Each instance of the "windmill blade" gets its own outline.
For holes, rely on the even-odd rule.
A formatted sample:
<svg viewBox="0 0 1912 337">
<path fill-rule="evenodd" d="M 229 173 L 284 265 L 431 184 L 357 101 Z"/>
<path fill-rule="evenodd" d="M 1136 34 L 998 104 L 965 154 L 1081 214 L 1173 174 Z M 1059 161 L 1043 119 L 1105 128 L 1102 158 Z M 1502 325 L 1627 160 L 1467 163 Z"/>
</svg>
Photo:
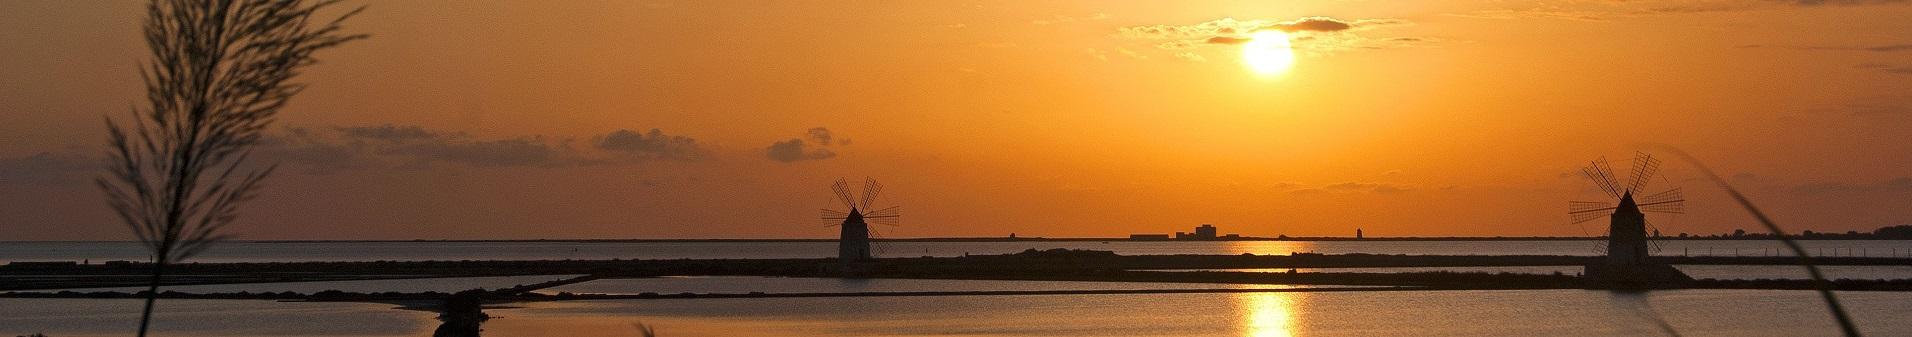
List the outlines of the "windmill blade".
<svg viewBox="0 0 1912 337">
<path fill-rule="evenodd" d="M 1569 201 L 1569 210 L 1570 224 L 1577 224 L 1607 216 L 1609 214 L 1607 211 L 1617 208 L 1609 203 L 1603 202 Z"/>
<path fill-rule="evenodd" d="M 868 234 L 870 238 L 871 253 L 871 257 L 880 257 L 886 255 L 888 243 L 880 239 L 884 236 L 877 230 L 877 227 L 870 226 L 866 226 Z"/>
<path fill-rule="evenodd" d="M 872 178 L 866 178 L 866 183 L 863 191 L 861 207 L 865 209 L 869 208 L 877 198 L 884 186 Z"/>
<path fill-rule="evenodd" d="M 1570 214 L 1614 209 L 1616 206 L 1611 203 L 1605 202 L 1573 201 L 1569 201 L 1569 212 Z"/>
<path fill-rule="evenodd" d="M 1684 214 L 1684 200 L 1669 200 L 1653 203 L 1643 203 L 1639 205 L 1640 209 L 1645 212 Z"/>
<path fill-rule="evenodd" d="M 1656 240 L 1653 236 L 1649 236 L 1647 241 L 1651 244 L 1651 253 L 1657 254 L 1664 250 L 1665 240 Z M 1651 233 L 1655 233 L 1660 232 L 1660 229 L 1651 222 L 1647 220 L 1645 223 L 1648 229 L 1652 231 Z"/>
<path fill-rule="evenodd" d="M 1627 187 L 1626 192 L 1638 191 L 1647 184 L 1660 167 L 1660 161 L 1652 157 L 1652 155 L 1642 152 L 1636 152 L 1636 156 L 1633 164 L 1632 179 Z"/>
<path fill-rule="evenodd" d="M 1604 255 L 1608 254 L 1607 240 L 1595 240 L 1595 246 L 1594 250 L 1596 255 Z M 1611 232 L 1609 231 L 1601 237 L 1611 237 Z"/>
<path fill-rule="evenodd" d="M 875 217 L 892 216 L 900 214 L 900 206 L 892 206 L 887 208 L 876 210 L 864 213 L 866 218 L 871 217 Z"/>
<path fill-rule="evenodd" d="M 822 216 L 836 216 L 841 217 L 849 215 L 847 212 L 829 209 L 819 209 Z"/>
<path fill-rule="evenodd" d="M 856 206 L 850 193 L 848 185 L 846 180 L 841 178 L 832 185 L 832 189 L 846 208 L 854 209 Z"/>
<path fill-rule="evenodd" d="M 1676 188 L 1646 196 L 1640 200 L 1645 203 L 1656 203 L 1666 201 L 1683 201 L 1683 192 L 1681 188 L 1676 187 Z"/>
<path fill-rule="evenodd" d="M 1682 188 L 1676 188 L 1646 196 L 1639 205 L 1642 211 L 1648 212 L 1667 213 L 1672 213 L 1679 214 L 1684 212 L 1684 201 Z"/>
<path fill-rule="evenodd" d="M 1621 195 L 1617 185 L 1612 176 L 1611 170 L 1607 163 L 1606 159 L 1603 157 L 1597 160 L 1592 161 L 1588 167 L 1583 168 L 1583 174 L 1591 180 L 1607 194 L 1613 198 L 1619 198 Z"/>
<path fill-rule="evenodd" d="M 1586 213 L 1576 213 L 1570 214 L 1570 224 L 1577 224 L 1592 220 L 1599 219 L 1608 216 L 1608 213 L 1598 212 L 1588 212 Z"/>
</svg>

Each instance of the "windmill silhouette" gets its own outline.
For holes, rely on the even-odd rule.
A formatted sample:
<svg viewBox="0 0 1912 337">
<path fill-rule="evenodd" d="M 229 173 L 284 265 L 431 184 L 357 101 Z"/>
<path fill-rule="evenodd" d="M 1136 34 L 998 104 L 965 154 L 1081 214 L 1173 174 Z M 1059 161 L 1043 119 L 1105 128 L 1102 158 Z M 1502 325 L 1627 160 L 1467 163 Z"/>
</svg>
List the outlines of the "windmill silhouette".
<svg viewBox="0 0 1912 337">
<path fill-rule="evenodd" d="M 870 211 L 883 188 L 882 184 L 871 178 L 866 179 L 860 199 L 853 195 L 846 180 L 840 178 L 831 187 L 838 199 L 847 210 L 821 209 L 821 219 L 829 226 L 840 226 L 839 259 L 843 262 L 852 262 L 872 259 L 878 254 L 872 251 L 871 240 L 874 233 L 869 224 L 873 223 L 891 226 L 896 226 L 900 221 L 900 206 L 896 206 Z"/>
<path fill-rule="evenodd" d="M 1604 157 L 1594 161 L 1582 170 L 1584 175 L 1594 182 L 1612 201 L 1569 201 L 1569 215 L 1571 223 L 1577 224 L 1604 217 L 1610 218 L 1605 247 L 1607 265 L 1645 265 L 1649 250 L 1647 238 L 1648 221 L 1645 212 L 1679 214 L 1684 212 L 1684 195 L 1679 187 L 1635 198 L 1648 185 L 1659 169 L 1661 163 L 1649 154 L 1636 152 L 1629 182 L 1621 185 Z"/>
</svg>

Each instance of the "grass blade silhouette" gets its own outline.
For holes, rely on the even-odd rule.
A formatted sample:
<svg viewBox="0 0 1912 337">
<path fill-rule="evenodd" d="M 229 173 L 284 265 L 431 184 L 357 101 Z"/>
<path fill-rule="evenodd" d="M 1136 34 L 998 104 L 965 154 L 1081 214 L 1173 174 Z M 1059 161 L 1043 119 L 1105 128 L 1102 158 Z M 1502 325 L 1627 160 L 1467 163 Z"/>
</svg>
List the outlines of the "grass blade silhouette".
<svg viewBox="0 0 1912 337">
<path fill-rule="evenodd" d="M 238 205 L 254 197 L 274 166 L 257 167 L 246 165 L 250 147 L 259 141 L 279 110 L 305 86 L 290 81 L 302 68 L 316 64 L 313 53 L 368 36 L 342 33 L 342 22 L 360 11 L 355 9 L 333 20 L 309 26 L 316 12 L 338 3 L 334 0 L 313 3 L 302 0 L 154 0 L 148 4 L 143 31 L 152 60 L 141 68 L 148 106 L 133 109 L 132 118 L 122 122 L 107 118 L 110 144 L 108 173 L 96 181 L 114 212 L 152 255 L 152 271 L 138 335 L 145 336 L 166 267 L 202 252 L 213 244 L 230 237 L 221 230 L 237 220 Z"/>
<path fill-rule="evenodd" d="M 1656 146 L 1674 154 L 1691 164 L 1730 195 L 1733 199 L 1755 217 L 1758 221 L 1799 258 L 1800 264 L 1806 268 L 1816 290 L 1820 294 L 1845 336 L 1857 337 L 1862 336 L 1832 290 L 1832 285 L 1824 276 L 1800 244 L 1785 234 L 1781 228 L 1747 198 L 1700 161 L 1684 151 L 1668 146 Z"/>
</svg>

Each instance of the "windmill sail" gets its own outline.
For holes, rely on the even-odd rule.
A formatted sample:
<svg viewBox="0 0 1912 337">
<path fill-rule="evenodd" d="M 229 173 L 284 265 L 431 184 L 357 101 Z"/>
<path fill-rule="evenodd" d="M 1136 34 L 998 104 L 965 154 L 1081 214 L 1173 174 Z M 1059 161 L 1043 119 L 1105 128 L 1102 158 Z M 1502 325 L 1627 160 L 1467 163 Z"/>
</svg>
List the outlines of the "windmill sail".
<svg viewBox="0 0 1912 337">
<path fill-rule="evenodd" d="M 875 180 L 867 177 L 860 196 L 852 193 L 846 179 L 839 179 L 831 185 L 832 193 L 846 210 L 820 209 L 819 218 L 825 225 L 839 227 L 839 259 L 846 263 L 872 259 L 881 253 L 881 247 L 871 245 L 878 232 L 869 224 L 877 224 L 895 226 L 900 222 L 900 205 L 875 210 L 875 204 L 884 186 Z"/>
</svg>

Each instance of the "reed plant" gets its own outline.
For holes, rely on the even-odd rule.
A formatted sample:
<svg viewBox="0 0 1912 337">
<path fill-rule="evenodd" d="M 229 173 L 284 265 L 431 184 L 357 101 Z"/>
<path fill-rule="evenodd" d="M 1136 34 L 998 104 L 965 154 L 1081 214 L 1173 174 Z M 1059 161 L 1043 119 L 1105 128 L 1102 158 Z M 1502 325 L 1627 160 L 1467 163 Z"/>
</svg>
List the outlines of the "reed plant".
<svg viewBox="0 0 1912 337">
<path fill-rule="evenodd" d="M 107 119 L 110 147 L 108 173 L 96 181 L 114 211 L 152 255 L 152 271 L 138 335 L 146 336 L 165 267 L 190 258 L 230 235 L 223 230 L 237 220 L 241 203 L 253 198 L 275 166 L 249 163 L 246 156 L 288 101 L 306 87 L 291 80 L 303 69 L 317 63 L 314 53 L 368 36 L 343 33 L 341 22 L 363 10 L 359 7 L 328 21 L 316 21 L 313 17 L 339 3 L 335 1 L 273 0 L 154 0 L 147 5 L 143 33 L 151 59 L 140 70 L 146 89 L 146 102 L 134 108 L 129 119 Z"/>
</svg>

